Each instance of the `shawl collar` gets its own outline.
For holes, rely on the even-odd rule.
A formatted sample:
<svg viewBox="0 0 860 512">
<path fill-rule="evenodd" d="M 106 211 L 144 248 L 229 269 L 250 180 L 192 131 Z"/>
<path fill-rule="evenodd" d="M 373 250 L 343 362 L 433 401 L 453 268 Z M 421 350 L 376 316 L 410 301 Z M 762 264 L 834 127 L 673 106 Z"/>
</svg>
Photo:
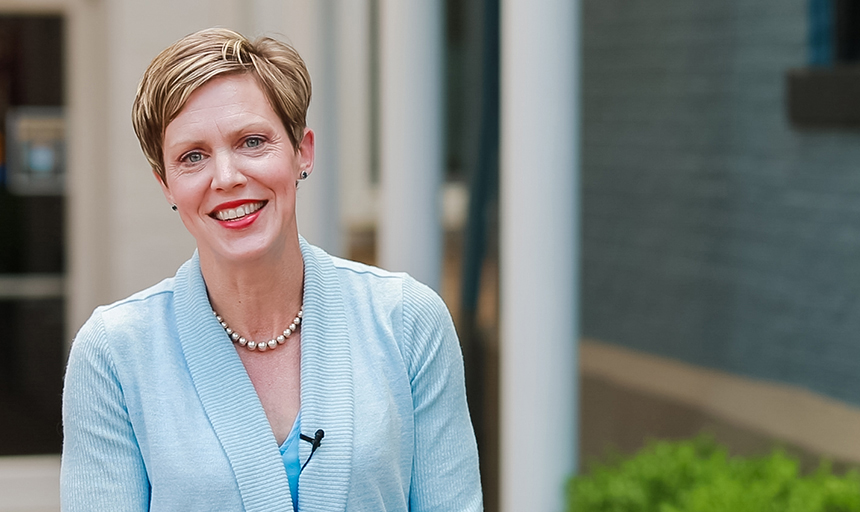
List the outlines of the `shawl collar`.
<svg viewBox="0 0 860 512">
<path fill-rule="evenodd" d="M 291 503 L 289 484 L 277 444 L 258 396 L 232 343 L 213 315 L 200 267 L 198 255 L 195 250 L 194 256 L 180 268 L 176 275 L 175 300 L 177 330 L 192 380 L 205 411 L 232 467 L 246 512 L 260 512 L 284 509 L 284 503 Z"/>
<path fill-rule="evenodd" d="M 246 511 L 282 510 L 291 500 L 288 482 L 277 444 L 257 394 L 231 342 L 213 315 L 200 269 L 197 252 L 178 270 L 176 277 L 175 302 L 178 333 L 194 384 L 204 408 L 232 466 Z M 354 393 L 349 333 L 340 283 L 331 257 L 299 237 L 304 264 L 304 299 L 301 335 L 301 383 L 302 433 L 312 437 L 318 428 L 326 432 L 322 443 L 300 475 L 299 509 L 305 512 L 341 512 L 345 510 L 352 466 Z M 302 441 L 299 448 L 300 463 L 304 464 L 310 455 L 310 444 Z"/>
<path fill-rule="evenodd" d="M 319 448 L 301 474 L 299 486 L 299 509 L 303 512 L 340 512 L 345 510 L 352 464 L 354 416 L 353 412 L 354 400 L 352 361 L 348 326 L 340 283 L 330 255 L 300 239 L 304 265 L 304 302 L 301 335 L 301 370 L 302 433 L 312 438 L 317 429 L 324 429 L 325 435 Z M 303 465 L 310 455 L 310 443 L 302 442 L 300 446 L 300 461 Z"/>
</svg>

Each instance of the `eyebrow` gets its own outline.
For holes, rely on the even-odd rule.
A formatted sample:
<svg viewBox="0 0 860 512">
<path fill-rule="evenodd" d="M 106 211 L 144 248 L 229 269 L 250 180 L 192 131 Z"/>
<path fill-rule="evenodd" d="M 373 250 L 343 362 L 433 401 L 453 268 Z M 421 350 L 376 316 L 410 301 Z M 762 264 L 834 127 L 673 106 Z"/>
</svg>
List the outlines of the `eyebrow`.
<svg viewBox="0 0 860 512">
<path fill-rule="evenodd" d="M 270 133 L 273 131 L 269 121 L 252 121 L 229 132 L 226 135 L 228 139 L 233 139 L 237 137 L 255 133 Z M 205 145 L 205 139 L 199 138 L 191 138 L 185 139 L 179 138 L 175 143 L 169 146 L 163 145 L 163 151 L 165 151 L 170 147 L 191 147 Z"/>
</svg>

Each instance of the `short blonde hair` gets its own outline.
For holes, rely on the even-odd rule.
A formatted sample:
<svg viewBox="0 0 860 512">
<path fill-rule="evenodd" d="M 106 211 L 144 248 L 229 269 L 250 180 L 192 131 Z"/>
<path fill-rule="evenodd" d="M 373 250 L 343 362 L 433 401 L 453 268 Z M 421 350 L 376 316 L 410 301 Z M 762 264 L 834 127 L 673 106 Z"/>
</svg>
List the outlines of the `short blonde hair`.
<svg viewBox="0 0 860 512">
<path fill-rule="evenodd" d="M 202 30 L 187 36 L 165 49 L 151 62 L 139 84 L 132 111 L 132 123 L 144 154 L 161 181 L 166 184 L 163 156 L 163 139 L 167 125 L 179 115 L 192 93 L 215 77 L 248 73 L 254 77 L 275 112 L 281 120 L 296 151 L 301 143 L 306 125 L 306 116 L 311 97 L 311 85 L 309 73 L 299 54 L 290 46 L 274 39 L 264 37 L 251 42 L 239 33 L 227 29 L 214 28 Z"/>
</svg>

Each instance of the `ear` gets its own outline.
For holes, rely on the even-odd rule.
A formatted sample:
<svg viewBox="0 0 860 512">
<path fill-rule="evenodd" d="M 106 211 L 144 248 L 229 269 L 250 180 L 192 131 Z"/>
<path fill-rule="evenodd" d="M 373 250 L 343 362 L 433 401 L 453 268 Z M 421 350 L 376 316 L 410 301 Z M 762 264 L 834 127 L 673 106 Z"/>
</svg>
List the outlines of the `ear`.
<svg viewBox="0 0 860 512">
<path fill-rule="evenodd" d="M 160 186 L 165 197 L 170 205 L 176 204 L 173 199 L 172 193 L 169 188 L 165 181 L 159 176 L 155 169 L 152 169 L 153 175 L 158 182 Z"/>
<path fill-rule="evenodd" d="M 311 129 L 306 127 L 304 130 L 304 136 L 298 148 L 297 152 L 299 167 L 297 171 L 298 173 L 295 180 L 299 180 L 303 171 L 309 175 L 313 171 L 315 156 L 315 146 L 314 133 Z"/>
</svg>

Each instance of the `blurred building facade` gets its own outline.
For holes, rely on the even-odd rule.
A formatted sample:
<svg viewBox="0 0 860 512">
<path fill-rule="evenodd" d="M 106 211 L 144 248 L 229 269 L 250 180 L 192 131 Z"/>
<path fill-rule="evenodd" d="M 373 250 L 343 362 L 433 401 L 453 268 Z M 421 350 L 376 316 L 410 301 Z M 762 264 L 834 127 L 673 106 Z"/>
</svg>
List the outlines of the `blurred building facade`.
<svg viewBox="0 0 860 512">
<path fill-rule="evenodd" d="M 790 122 L 786 86 L 789 71 L 812 65 L 813 13 L 808 0 L 702 1 L 584 0 L 567 27 L 583 65 L 570 95 L 581 100 L 581 121 L 574 101 L 569 142 L 583 169 L 552 168 L 545 175 L 508 167 L 507 187 L 522 187 L 530 180 L 567 187 L 570 172 L 579 186 L 570 192 L 573 210 L 582 212 L 580 245 L 570 252 L 570 267 L 579 279 L 583 342 L 579 351 L 581 388 L 539 389 L 574 408 L 579 395 L 581 460 L 586 463 L 610 445 L 632 451 L 650 437 L 689 436 L 707 428 L 739 451 L 758 451 L 774 441 L 846 462 L 860 462 L 860 346 L 853 340 L 860 324 L 860 174 L 860 135 L 847 129 L 797 127 Z M 49 313 L 34 311 L 24 316 L 7 303 L 3 325 L 38 324 L 56 332 L 18 334 L 10 341 L 27 349 L 4 347 L 0 380 L 7 389 L 42 388 L 47 434 L 59 443 L 56 420 L 63 357 L 69 341 L 96 305 L 114 301 L 169 276 L 193 251 L 194 243 L 163 198 L 131 131 L 130 107 L 139 78 L 152 57 L 170 43 L 195 30 L 220 24 L 250 35 L 273 34 L 292 42 L 307 59 L 316 87 L 310 122 L 324 143 L 314 178 L 302 186 L 299 215 L 304 235 L 334 252 L 347 255 L 352 233 L 373 230 L 382 200 L 375 185 L 384 157 L 378 153 L 380 91 L 375 18 L 381 0 L 342 1 L 286 0 L 0 0 L 0 20 L 17 15 L 57 24 L 61 51 L 60 99 L 44 104 L 64 107 L 67 131 L 65 187 L 55 206 L 33 205 L 55 226 L 30 230 L 62 239 L 61 258 L 43 268 L 0 269 L 0 273 L 31 273 L 26 279 L 0 279 L 2 286 L 43 290 L 34 300 L 53 304 Z M 463 182 L 475 164 L 470 144 L 477 136 L 475 103 L 481 99 L 473 78 L 447 80 L 448 122 L 446 167 Z M 478 2 L 447 8 L 447 28 L 471 43 L 481 13 Z M 462 229 L 465 195 L 462 184 L 445 186 L 444 227 Z M 447 71 L 475 70 L 478 57 L 469 46 L 448 51 Z M 44 370 L 11 377 L 43 353 L 51 354 L 50 387 L 39 381 Z M 557 340 L 563 350 L 576 346 L 577 312 L 570 306 L 570 338 Z M 17 466 L 0 465 L 0 489 L 11 488 Z M 563 243 L 574 239 L 578 219 L 559 224 Z M 564 143 L 536 144 L 522 151 L 550 151 Z M 3 196 L 0 211 L 14 210 L 17 199 Z M 510 313 L 512 331 L 529 322 Z M 518 143 L 516 125 L 508 133 L 509 148 Z M 508 276 L 531 271 L 525 265 L 510 268 Z M 576 426 L 558 435 L 576 438 Z M 3 413 L 10 429 L 21 426 Z M 488 387 L 499 384 L 488 370 Z M 551 302 L 558 289 L 540 296 Z M 543 345 L 526 337 L 537 352 Z"/>
<path fill-rule="evenodd" d="M 860 462 L 860 223 L 860 138 L 856 115 L 811 124 L 796 121 L 791 113 L 806 99 L 790 96 L 790 76 L 810 73 L 839 74 L 853 65 L 828 52 L 838 52 L 841 23 L 856 23 L 840 2 L 747 0 L 720 2 L 586 0 L 584 4 L 583 141 L 583 334 L 589 341 L 582 346 L 584 459 L 594 458 L 610 443 L 629 451 L 649 437 L 688 436 L 706 428 L 740 451 L 757 451 L 776 441 L 815 455 L 853 463 Z M 825 86 L 811 92 L 812 100 L 829 99 L 841 116 L 853 108 Z M 822 62 L 833 67 L 809 69 Z"/>
</svg>

